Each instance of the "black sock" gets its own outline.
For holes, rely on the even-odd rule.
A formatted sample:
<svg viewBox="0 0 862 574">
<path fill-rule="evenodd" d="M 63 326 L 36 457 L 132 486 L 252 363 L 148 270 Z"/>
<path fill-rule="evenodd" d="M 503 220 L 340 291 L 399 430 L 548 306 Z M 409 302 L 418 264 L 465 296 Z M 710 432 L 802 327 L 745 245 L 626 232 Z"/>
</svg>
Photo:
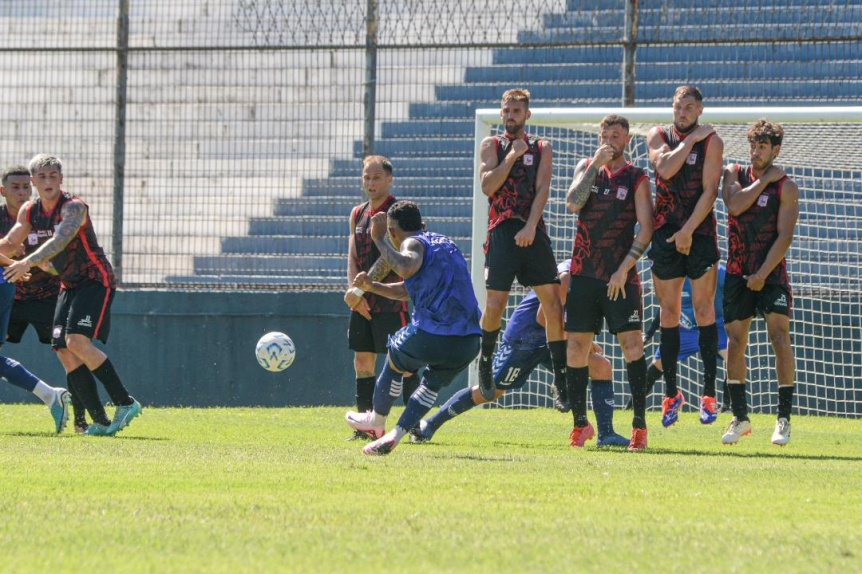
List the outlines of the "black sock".
<svg viewBox="0 0 862 574">
<path fill-rule="evenodd" d="M 402 399 L 405 406 L 406 406 L 411 396 L 417 389 L 420 383 L 420 377 L 415 372 L 413 375 L 402 377 Z"/>
<path fill-rule="evenodd" d="M 677 384 L 677 363 L 680 347 L 680 339 L 679 326 L 671 328 L 666 328 L 662 327 L 661 332 L 660 349 L 660 353 L 662 360 L 665 383 L 665 396 L 672 398 L 676 396 L 678 391 Z"/>
<path fill-rule="evenodd" d="M 728 390 L 730 394 L 732 411 L 734 416 L 739 420 L 748 420 L 747 411 L 747 401 L 744 384 L 734 383 L 729 381 L 728 386 Z"/>
<path fill-rule="evenodd" d="M 375 381 L 375 377 L 358 377 L 356 380 L 356 401 L 357 411 L 361 413 L 367 412 L 373 410 L 373 397 Z"/>
<path fill-rule="evenodd" d="M 626 364 L 626 366 L 632 398 L 633 410 L 633 428 L 646 428 L 645 416 L 646 404 L 646 383 L 647 375 L 646 360 L 644 356 L 639 359 Z"/>
<path fill-rule="evenodd" d="M 548 345 L 551 356 L 554 375 L 554 384 L 557 389 L 559 395 L 564 397 L 567 396 L 566 368 L 566 340 L 548 342 Z"/>
<path fill-rule="evenodd" d="M 123 385 L 110 360 L 106 359 L 101 365 L 92 371 L 94 376 L 103 384 L 114 405 L 121 406 L 129 406 L 133 401 Z"/>
<path fill-rule="evenodd" d="M 73 410 L 73 421 L 75 426 L 82 427 L 86 425 L 86 408 L 77 390 L 74 388 L 75 383 L 69 373 L 67 376 L 67 386 L 71 393 L 72 397 L 71 401 Z"/>
<path fill-rule="evenodd" d="M 795 385 L 787 385 L 785 386 L 779 386 L 778 389 L 779 400 L 778 405 L 778 418 L 784 418 L 790 421 Z"/>
<path fill-rule="evenodd" d="M 481 343 L 481 357 L 484 359 L 490 359 L 494 353 L 500 329 L 492 331 L 485 331 L 483 328 L 482 332 Z"/>
<path fill-rule="evenodd" d="M 72 388 L 72 392 L 77 394 L 82 402 L 94 423 L 102 424 L 106 426 L 110 425 L 110 419 L 108 418 L 101 401 L 93 374 L 84 364 L 67 374 L 67 380 Z"/>
<path fill-rule="evenodd" d="M 585 426 L 588 422 L 587 415 L 587 389 L 589 378 L 589 367 L 575 368 L 566 366 L 566 373 L 568 398 L 572 408 L 572 412 L 574 420 L 574 426 L 581 427 Z"/>
<path fill-rule="evenodd" d="M 650 364 L 648 368 L 647 367 L 645 392 L 644 397 L 647 398 L 653 391 L 656 383 L 663 375 L 663 371 L 657 368 L 654 364 Z"/>
<path fill-rule="evenodd" d="M 730 406 L 731 402 L 731 397 L 729 392 L 728 387 L 727 379 L 725 379 L 723 383 L 723 395 L 722 400 L 724 406 Z"/>
<path fill-rule="evenodd" d="M 718 331 L 717 324 L 713 323 L 712 325 L 702 326 L 698 326 L 699 336 L 699 342 L 700 354 L 703 364 L 704 374 L 704 382 L 703 395 L 714 398 L 716 394 L 716 387 L 715 387 L 717 368 L 718 346 Z"/>
</svg>

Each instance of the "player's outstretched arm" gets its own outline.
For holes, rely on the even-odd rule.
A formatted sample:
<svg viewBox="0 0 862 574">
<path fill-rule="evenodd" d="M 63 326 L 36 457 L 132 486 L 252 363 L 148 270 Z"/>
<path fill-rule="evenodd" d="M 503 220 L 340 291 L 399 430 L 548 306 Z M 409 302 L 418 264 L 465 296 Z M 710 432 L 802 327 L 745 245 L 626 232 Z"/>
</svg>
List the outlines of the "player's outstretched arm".
<svg viewBox="0 0 862 574">
<path fill-rule="evenodd" d="M 6 268 L 4 275 L 8 282 L 13 282 L 22 279 L 33 266 L 37 266 L 49 261 L 62 252 L 71 241 L 84 223 L 86 216 L 86 206 L 80 201 L 73 200 L 65 203 L 62 208 L 62 220 L 51 238 L 32 254 Z"/>
</svg>

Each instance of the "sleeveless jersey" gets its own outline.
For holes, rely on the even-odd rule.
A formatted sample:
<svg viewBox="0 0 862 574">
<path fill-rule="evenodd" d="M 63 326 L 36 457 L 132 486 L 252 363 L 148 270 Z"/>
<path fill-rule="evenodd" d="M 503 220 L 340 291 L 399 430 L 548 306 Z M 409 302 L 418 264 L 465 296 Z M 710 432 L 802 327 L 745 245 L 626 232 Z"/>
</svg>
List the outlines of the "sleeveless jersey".
<svg viewBox="0 0 862 574">
<path fill-rule="evenodd" d="M 424 255 L 422 264 L 418 272 L 403 281 L 414 306 L 411 322 L 416 327 L 431 334 L 463 336 L 481 334 L 479 323 L 480 312 L 466 261 L 457 246 L 447 237 L 436 233 L 423 231 L 411 237 L 424 245 Z"/>
<path fill-rule="evenodd" d="M 663 178 L 656 171 L 656 200 L 654 220 L 654 229 L 657 230 L 667 224 L 680 229 L 691 215 L 698 201 L 703 194 L 703 169 L 708 143 L 715 134 L 712 134 L 694 145 L 682 167 L 673 177 L 667 180 Z M 715 213 L 711 210 L 695 230 L 693 234 L 717 238 Z M 678 133 L 673 126 L 662 128 L 662 137 L 671 149 L 675 149 L 685 138 Z"/>
<path fill-rule="evenodd" d="M 637 217 L 635 205 L 635 193 L 639 184 L 648 177 L 643 169 L 628 163 L 613 174 L 605 165 L 600 169 L 585 205 L 579 212 L 570 270 L 571 274 L 608 281 L 628 254 L 634 240 Z M 635 267 L 631 268 L 626 281 L 630 284 L 639 285 L 640 280 Z"/>
<path fill-rule="evenodd" d="M 786 176 L 777 182 L 770 183 L 761 193 L 757 200 L 743 213 L 737 216 L 728 215 L 728 252 L 727 273 L 738 276 L 745 276 L 756 273 L 765 260 L 768 253 L 778 236 L 778 215 L 783 184 L 787 180 Z M 766 279 L 765 283 L 788 285 L 786 262 L 783 258 Z M 733 167 L 737 173 L 739 183 L 744 188 L 750 186 L 756 178 L 753 173 L 751 165 L 744 169 L 735 163 Z"/>
<path fill-rule="evenodd" d="M 351 213 L 351 220 L 354 224 L 354 242 L 357 266 L 360 271 L 368 272 L 380 256 L 379 252 L 370 235 L 371 217 L 377 212 L 387 212 L 390 206 L 397 200 L 391 194 L 377 210 L 373 210 L 369 201 L 354 207 Z M 407 302 L 394 300 L 368 293 L 363 296 L 367 299 L 371 314 L 383 312 L 407 312 Z M 393 283 L 398 282 L 402 279 L 394 272 L 390 272 L 384 279 L 382 283 Z"/>
<path fill-rule="evenodd" d="M 516 218 L 528 221 L 536 193 L 535 182 L 541 158 L 543 142 L 537 138 L 524 136 L 528 144 L 528 150 L 516 160 L 506 180 L 494 196 L 488 198 L 490 206 L 488 231 L 493 230 L 499 224 L 508 219 Z M 513 140 L 506 136 L 495 136 L 497 151 L 498 162 L 501 163 L 511 149 Z M 540 218 L 536 228 L 545 231 L 544 220 Z"/>
<path fill-rule="evenodd" d="M 16 300 L 35 300 L 56 297 L 60 289 L 60 276 L 49 274 L 38 267 L 34 267 L 30 269 L 31 278 L 27 281 L 17 282 Z M 0 218 L 0 235 L 5 236 L 16 223 L 16 219 L 9 213 L 8 206 L 4 206 L 3 214 Z M 45 237 L 40 239 L 35 233 L 31 233 L 24 241 L 25 253 L 29 255 L 38 249 L 49 238 Z"/>
<path fill-rule="evenodd" d="M 531 290 L 520 302 L 508 320 L 502 337 L 503 341 L 517 349 L 534 349 L 542 347 L 547 344 L 546 330 L 536 320 L 540 302 L 535 292 Z"/>
<path fill-rule="evenodd" d="M 27 209 L 26 215 L 31 227 L 31 234 L 36 234 L 37 241 L 46 241 L 54 236 L 55 231 L 62 220 L 62 209 L 65 204 L 73 201 L 82 203 L 86 209 L 84 222 L 63 252 L 54 257 L 51 261 L 59 273 L 63 289 L 73 289 L 88 281 L 94 281 L 106 287 L 115 288 L 116 282 L 112 267 L 98 243 L 88 211 L 88 206 L 80 199 L 64 191 L 60 196 L 58 203 L 51 212 L 45 212 L 41 199 L 36 199 L 22 209 Z"/>
</svg>

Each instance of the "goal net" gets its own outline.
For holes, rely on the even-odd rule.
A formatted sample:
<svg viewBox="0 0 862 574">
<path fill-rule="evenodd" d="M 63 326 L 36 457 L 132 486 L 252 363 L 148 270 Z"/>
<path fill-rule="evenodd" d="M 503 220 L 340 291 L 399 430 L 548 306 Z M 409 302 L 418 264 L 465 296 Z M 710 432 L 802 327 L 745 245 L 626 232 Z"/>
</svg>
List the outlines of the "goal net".
<svg viewBox="0 0 862 574">
<path fill-rule="evenodd" d="M 791 329 L 796 359 L 797 381 L 794 413 L 862 417 L 862 387 L 856 383 L 862 376 L 862 289 L 860 228 L 862 224 L 862 165 L 859 161 L 859 143 L 862 139 L 862 107 L 786 108 L 706 108 L 700 121 L 714 125 L 725 144 L 725 163 L 749 164 L 747 127 L 762 116 L 785 127 L 785 136 L 778 162 L 797 183 L 800 191 L 800 213 L 794 240 L 786 257 L 794 297 Z M 646 136 L 650 127 L 671 123 L 671 108 L 608 108 L 534 109 L 526 131 L 551 142 L 553 149 L 553 173 L 550 196 L 544 215 L 558 263 L 570 257 L 577 221 L 565 208 L 565 195 L 578 161 L 594 154 L 598 144 L 598 126 L 603 116 L 614 113 L 627 117 L 631 124 L 630 161 L 648 171 L 654 193 L 654 174 L 649 163 Z M 754 320 L 747 352 L 749 405 L 754 412 L 775 412 L 778 400 L 773 355 L 763 320 Z M 486 237 L 488 204 L 475 177 L 471 257 L 471 268 L 477 297 L 484 303 L 483 245 Z M 552 407 L 551 373 L 539 367 L 522 390 L 509 393 L 499 401 L 499 406 L 517 408 Z M 617 408 L 630 399 L 622 354 L 616 338 L 603 331 L 596 339 L 613 365 L 613 381 Z M 698 355 L 678 364 L 678 382 L 690 409 L 699 404 L 702 385 L 702 366 Z M 478 174 L 480 143 L 485 136 L 502 133 L 498 109 L 483 109 L 476 112 L 474 160 Z M 643 283 L 645 328 L 659 313 L 647 256 L 637 264 Z M 726 262 L 727 212 L 720 196 L 715 205 L 722 258 Z M 527 291 L 514 283 L 503 324 Z M 664 381 L 660 379 L 647 403 L 649 409 L 660 409 Z M 645 345 L 648 363 L 658 347 L 659 335 Z M 718 387 L 720 396 L 725 367 L 719 359 Z M 477 384 L 476 364 L 470 371 L 470 384 Z"/>
</svg>

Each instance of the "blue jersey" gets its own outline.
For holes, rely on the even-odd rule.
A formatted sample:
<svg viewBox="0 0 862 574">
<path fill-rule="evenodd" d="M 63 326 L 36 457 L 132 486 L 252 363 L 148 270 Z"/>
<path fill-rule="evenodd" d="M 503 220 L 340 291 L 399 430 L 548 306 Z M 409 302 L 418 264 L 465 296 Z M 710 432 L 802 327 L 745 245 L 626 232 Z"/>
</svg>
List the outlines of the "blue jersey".
<svg viewBox="0 0 862 574">
<path fill-rule="evenodd" d="M 536 320 L 540 302 L 534 290 L 530 291 L 520 302 L 508 320 L 502 337 L 504 342 L 517 349 L 533 349 L 547 345 L 546 330 Z"/>
<path fill-rule="evenodd" d="M 422 265 L 417 273 L 403 281 L 414 306 L 411 321 L 417 328 L 432 334 L 461 336 L 482 334 L 479 324 L 480 312 L 466 261 L 457 246 L 449 238 L 439 234 L 423 231 L 411 237 L 423 244 L 425 250 Z"/>
<path fill-rule="evenodd" d="M 686 276 L 683 287 L 681 305 L 680 327 L 684 329 L 697 329 L 692 300 L 692 288 L 689 280 Z M 720 325 L 724 325 L 723 312 L 723 296 L 726 270 L 724 265 L 719 264 L 716 294 L 714 306 L 716 319 L 716 323 Z"/>
</svg>

